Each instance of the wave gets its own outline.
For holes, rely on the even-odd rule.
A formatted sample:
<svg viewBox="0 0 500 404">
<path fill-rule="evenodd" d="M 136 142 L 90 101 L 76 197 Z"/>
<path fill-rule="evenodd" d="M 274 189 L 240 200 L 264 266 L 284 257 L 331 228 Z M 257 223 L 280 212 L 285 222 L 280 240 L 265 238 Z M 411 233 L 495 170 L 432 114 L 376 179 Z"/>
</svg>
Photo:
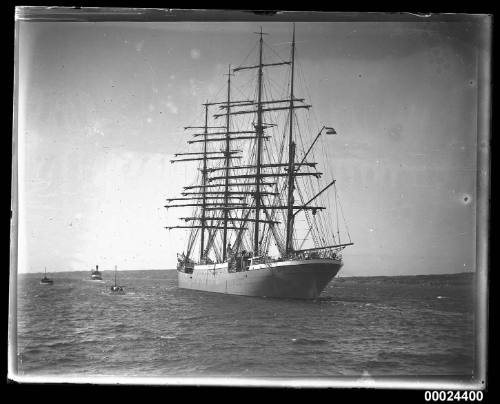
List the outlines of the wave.
<svg viewBox="0 0 500 404">
<path fill-rule="evenodd" d="M 291 339 L 292 343 L 299 345 L 324 345 L 329 343 L 329 341 L 322 339 L 318 339 L 300 338 L 293 338 Z"/>
<path fill-rule="evenodd" d="M 318 298 L 313 301 L 314 302 L 321 303 L 325 302 L 342 303 L 350 303 L 365 304 L 369 303 L 371 304 L 379 302 L 377 301 L 379 300 L 371 299 L 366 299 L 364 298 L 360 299 L 346 298 L 342 298 L 331 296 L 323 296 Z"/>
<path fill-rule="evenodd" d="M 391 361 L 397 360 L 402 361 L 407 364 L 413 362 L 420 365 L 430 363 L 434 363 L 449 366 L 457 366 L 463 364 L 469 364 L 472 360 L 472 356 L 463 353 L 443 352 L 436 352 L 422 353 L 408 352 L 384 351 L 377 355 L 377 359 L 384 361 L 388 360 Z"/>
<path fill-rule="evenodd" d="M 366 362 L 366 366 L 371 370 L 376 368 L 378 372 L 382 369 L 389 368 L 389 369 L 394 371 L 400 367 L 402 363 L 394 360 L 371 360 Z"/>
</svg>

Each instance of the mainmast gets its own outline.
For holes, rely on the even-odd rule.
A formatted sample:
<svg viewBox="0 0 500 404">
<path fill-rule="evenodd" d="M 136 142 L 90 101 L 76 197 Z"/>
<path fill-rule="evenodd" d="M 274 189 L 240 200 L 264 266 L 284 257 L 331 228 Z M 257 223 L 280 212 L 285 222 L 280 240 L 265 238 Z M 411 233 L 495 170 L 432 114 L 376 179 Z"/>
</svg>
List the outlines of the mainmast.
<svg viewBox="0 0 500 404">
<path fill-rule="evenodd" d="M 289 142 L 288 165 L 288 203 L 286 227 L 286 238 L 285 251 L 288 256 L 293 250 L 293 232 L 294 216 L 293 211 L 294 195 L 294 181 L 295 167 L 294 163 L 295 157 L 295 144 L 293 141 L 293 134 L 294 98 L 294 71 L 295 49 L 295 23 L 293 26 L 293 31 L 291 51 L 291 72 L 290 93 L 289 116 Z"/>
<path fill-rule="evenodd" d="M 224 163 L 225 171 L 224 194 L 224 206 L 228 206 L 229 192 L 229 180 L 230 158 L 230 125 L 231 103 L 231 65 L 229 65 L 228 72 L 227 96 L 226 125 L 225 148 L 225 158 Z M 228 209 L 224 209 L 223 214 L 223 221 L 224 225 L 223 232 L 223 245 L 222 258 L 224 262 L 226 260 L 227 244 L 228 220 L 229 213 Z"/>
<path fill-rule="evenodd" d="M 256 163 L 256 172 L 255 179 L 256 183 L 255 194 L 255 215 L 254 238 L 253 246 L 254 256 L 258 256 L 260 254 L 259 243 L 259 220 L 261 205 L 260 185 L 261 179 L 261 168 L 262 146 L 262 138 L 264 134 L 264 129 L 262 123 L 262 86 L 263 66 L 262 62 L 263 42 L 263 34 L 262 27 L 260 32 L 259 49 L 258 81 L 257 117 L 257 123 L 255 126 L 257 140 Z"/>
</svg>

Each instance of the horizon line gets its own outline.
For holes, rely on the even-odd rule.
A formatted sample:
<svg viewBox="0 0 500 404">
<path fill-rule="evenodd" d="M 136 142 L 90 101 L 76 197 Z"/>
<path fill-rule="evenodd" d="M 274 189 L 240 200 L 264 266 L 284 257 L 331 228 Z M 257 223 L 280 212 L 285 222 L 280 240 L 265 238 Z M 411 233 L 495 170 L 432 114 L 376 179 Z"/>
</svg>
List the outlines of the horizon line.
<svg viewBox="0 0 500 404">
<path fill-rule="evenodd" d="M 381 277 L 401 277 L 424 276 L 440 276 L 453 275 L 472 274 L 476 274 L 476 271 L 463 271 L 461 272 L 433 273 L 411 274 L 404 274 L 382 275 L 360 275 L 340 276 L 336 276 L 335 279 L 344 278 L 358 278 Z M 146 269 L 131 269 L 121 270 L 122 272 L 131 271 L 176 271 L 175 267 L 174 269 L 159 268 L 148 268 Z M 62 273 L 85 272 L 89 272 L 89 270 L 68 270 L 66 271 L 48 271 L 53 274 L 57 273 Z M 45 272 L 20 272 L 16 274 L 18 275 L 43 274 Z M 114 269 L 108 269 L 106 270 L 101 270 L 101 272 L 114 272 Z M 120 272 L 120 270 L 117 271 Z"/>
</svg>

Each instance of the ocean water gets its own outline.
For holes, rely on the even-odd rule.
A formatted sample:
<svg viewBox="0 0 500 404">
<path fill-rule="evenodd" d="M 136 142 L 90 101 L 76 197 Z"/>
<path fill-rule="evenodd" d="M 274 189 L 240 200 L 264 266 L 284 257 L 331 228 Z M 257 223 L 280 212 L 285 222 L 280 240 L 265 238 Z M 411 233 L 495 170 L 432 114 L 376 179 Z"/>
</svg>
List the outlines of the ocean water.
<svg viewBox="0 0 500 404">
<path fill-rule="evenodd" d="M 50 273 L 55 282 L 52 286 L 39 285 L 40 274 L 23 274 L 18 277 L 17 314 L 17 370 L 20 375 L 97 376 L 293 376 L 297 377 L 378 376 L 472 376 L 474 361 L 474 302 L 472 274 L 401 277 L 335 278 L 316 301 L 285 300 L 224 295 L 178 289 L 176 271 L 126 271 L 118 273 L 119 283 L 125 286 L 126 295 L 111 295 L 106 292 L 112 283 L 113 272 L 103 271 L 104 281 L 91 281 L 87 272 Z"/>
</svg>

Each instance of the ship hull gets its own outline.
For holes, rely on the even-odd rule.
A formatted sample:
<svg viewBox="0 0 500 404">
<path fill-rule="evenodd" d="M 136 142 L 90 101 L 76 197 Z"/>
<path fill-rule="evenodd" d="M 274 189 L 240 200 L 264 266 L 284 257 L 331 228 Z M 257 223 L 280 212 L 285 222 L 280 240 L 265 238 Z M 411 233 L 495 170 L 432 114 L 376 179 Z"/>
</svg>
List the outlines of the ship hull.
<svg viewBox="0 0 500 404">
<path fill-rule="evenodd" d="M 193 273 L 186 273 L 178 271 L 178 284 L 180 288 L 236 295 L 282 298 L 309 299 L 316 299 L 326 286 L 342 267 L 342 261 L 330 259 L 313 259 L 300 261 L 282 261 L 250 266 L 249 270 L 240 272 L 228 272 L 227 263 L 207 265 L 195 265 Z"/>
</svg>

